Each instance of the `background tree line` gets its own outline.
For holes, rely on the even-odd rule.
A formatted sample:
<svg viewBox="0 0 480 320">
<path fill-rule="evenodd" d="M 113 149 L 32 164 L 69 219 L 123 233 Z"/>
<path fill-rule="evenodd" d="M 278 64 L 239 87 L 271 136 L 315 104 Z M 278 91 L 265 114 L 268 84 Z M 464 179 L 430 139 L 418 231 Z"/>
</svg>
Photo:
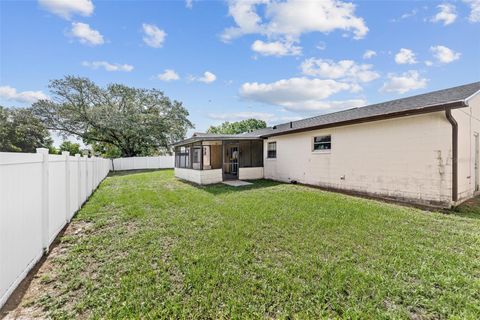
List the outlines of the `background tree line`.
<svg viewBox="0 0 480 320">
<path fill-rule="evenodd" d="M 66 150 L 72 154 L 90 152 L 109 158 L 158 155 L 169 152 L 171 143 L 185 138 L 188 129 L 194 128 L 188 117 L 189 113 L 180 101 L 172 100 L 156 89 L 141 89 L 119 84 L 111 84 L 105 87 L 100 87 L 87 78 L 68 76 L 51 81 L 49 85 L 51 96 L 50 100 L 41 100 L 26 108 L 8 108 L 0 106 L 0 152 L 35 152 L 36 148 L 42 147 L 49 148 L 51 153 L 59 153 Z M 266 123 L 260 120 L 251 119 L 232 123 L 226 122 L 219 126 L 212 126 L 207 130 L 212 133 L 235 134 L 266 127 Z M 90 146 L 92 150 L 81 150 L 80 144 L 68 141 L 64 141 L 57 150 L 53 145 L 50 131 L 55 131 L 65 138 L 74 137 L 82 140 L 84 144 Z"/>
<path fill-rule="evenodd" d="M 229 121 L 223 123 L 218 126 L 210 126 L 207 131 L 208 133 L 223 134 L 239 134 L 247 132 L 251 132 L 259 129 L 266 128 L 267 126 L 265 121 L 251 118 L 253 119 L 248 119 L 236 122 L 227 122 Z"/>
</svg>

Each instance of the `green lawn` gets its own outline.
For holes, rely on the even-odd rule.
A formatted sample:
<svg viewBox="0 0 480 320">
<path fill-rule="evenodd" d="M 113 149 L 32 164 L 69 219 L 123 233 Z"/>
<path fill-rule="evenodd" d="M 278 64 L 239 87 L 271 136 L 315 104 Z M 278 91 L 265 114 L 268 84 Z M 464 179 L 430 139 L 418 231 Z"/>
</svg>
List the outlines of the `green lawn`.
<svg viewBox="0 0 480 320">
<path fill-rule="evenodd" d="M 281 184 L 269 181 L 257 181 L 251 187 L 237 188 L 220 185 L 199 187 L 175 179 L 171 170 L 121 174 L 107 178 L 72 222 L 78 232 L 70 232 L 62 238 L 61 252 L 51 259 L 51 272 L 43 274 L 37 297 L 25 304 L 55 318 L 91 317 L 96 318 L 311 318 L 410 318 L 417 319 L 462 318 L 478 319 L 480 315 L 480 222 L 478 211 L 464 212 L 460 215 L 435 213 L 337 194 L 297 185 Z"/>
</svg>

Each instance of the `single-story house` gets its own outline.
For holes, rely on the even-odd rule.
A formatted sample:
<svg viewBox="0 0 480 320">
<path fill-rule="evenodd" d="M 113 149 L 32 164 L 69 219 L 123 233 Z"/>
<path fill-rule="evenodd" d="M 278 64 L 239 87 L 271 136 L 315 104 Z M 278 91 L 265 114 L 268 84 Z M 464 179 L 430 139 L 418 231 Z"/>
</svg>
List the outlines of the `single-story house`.
<svg viewBox="0 0 480 320">
<path fill-rule="evenodd" d="M 197 133 L 190 138 L 175 143 L 175 177 L 201 184 L 217 183 L 230 179 L 258 179 L 263 178 L 286 182 L 294 182 L 426 205 L 444 207 L 454 206 L 476 194 L 479 190 L 480 81 L 470 84 L 386 102 L 355 108 L 282 124 L 248 133 L 235 135 L 224 135 Z"/>
</svg>

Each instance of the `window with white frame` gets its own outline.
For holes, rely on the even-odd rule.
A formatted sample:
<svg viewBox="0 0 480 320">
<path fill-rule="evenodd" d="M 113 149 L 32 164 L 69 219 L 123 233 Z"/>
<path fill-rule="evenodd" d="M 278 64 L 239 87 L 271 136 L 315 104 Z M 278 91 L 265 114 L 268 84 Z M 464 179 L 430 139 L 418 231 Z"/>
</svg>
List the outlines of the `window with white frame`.
<svg viewBox="0 0 480 320">
<path fill-rule="evenodd" d="M 269 142 L 267 148 L 267 157 L 268 159 L 272 159 L 276 158 L 276 142 Z"/>
<path fill-rule="evenodd" d="M 327 151 L 331 150 L 331 135 L 325 135 L 323 136 L 317 136 L 313 138 L 313 151 Z"/>
</svg>

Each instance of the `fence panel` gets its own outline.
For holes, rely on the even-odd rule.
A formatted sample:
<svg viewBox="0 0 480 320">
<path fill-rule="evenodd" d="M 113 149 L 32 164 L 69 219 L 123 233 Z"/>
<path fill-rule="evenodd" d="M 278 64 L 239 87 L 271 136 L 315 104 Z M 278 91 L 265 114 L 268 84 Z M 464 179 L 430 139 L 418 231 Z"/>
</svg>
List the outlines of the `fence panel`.
<svg viewBox="0 0 480 320">
<path fill-rule="evenodd" d="M 35 154 L 0 153 L 0 308 L 7 298 L 26 275 L 29 269 L 39 260 L 43 253 L 42 236 L 42 154 Z"/>
<path fill-rule="evenodd" d="M 48 188 L 49 206 L 48 210 L 49 216 L 48 218 L 49 222 L 48 244 L 52 243 L 56 236 L 66 223 L 66 203 L 67 199 L 66 188 L 66 179 L 65 172 L 66 158 L 62 155 L 48 155 Z"/>
<path fill-rule="evenodd" d="M 59 232 L 73 216 L 97 186 L 108 174 L 111 164 L 110 160 L 99 158 L 88 159 L 77 155 L 73 157 L 65 153 L 61 155 L 48 155 L 48 149 L 38 149 L 37 154 L 15 153 L 0 153 L 0 308 L 4 304 L 10 295 L 48 248 Z"/>
<path fill-rule="evenodd" d="M 113 160 L 113 170 L 116 171 L 129 170 L 152 169 L 161 169 L 174 168 L 174 156 L 158 156 L 154 157 L 140 157 L 122 158 L 118 158 Z"/>
</svg>

